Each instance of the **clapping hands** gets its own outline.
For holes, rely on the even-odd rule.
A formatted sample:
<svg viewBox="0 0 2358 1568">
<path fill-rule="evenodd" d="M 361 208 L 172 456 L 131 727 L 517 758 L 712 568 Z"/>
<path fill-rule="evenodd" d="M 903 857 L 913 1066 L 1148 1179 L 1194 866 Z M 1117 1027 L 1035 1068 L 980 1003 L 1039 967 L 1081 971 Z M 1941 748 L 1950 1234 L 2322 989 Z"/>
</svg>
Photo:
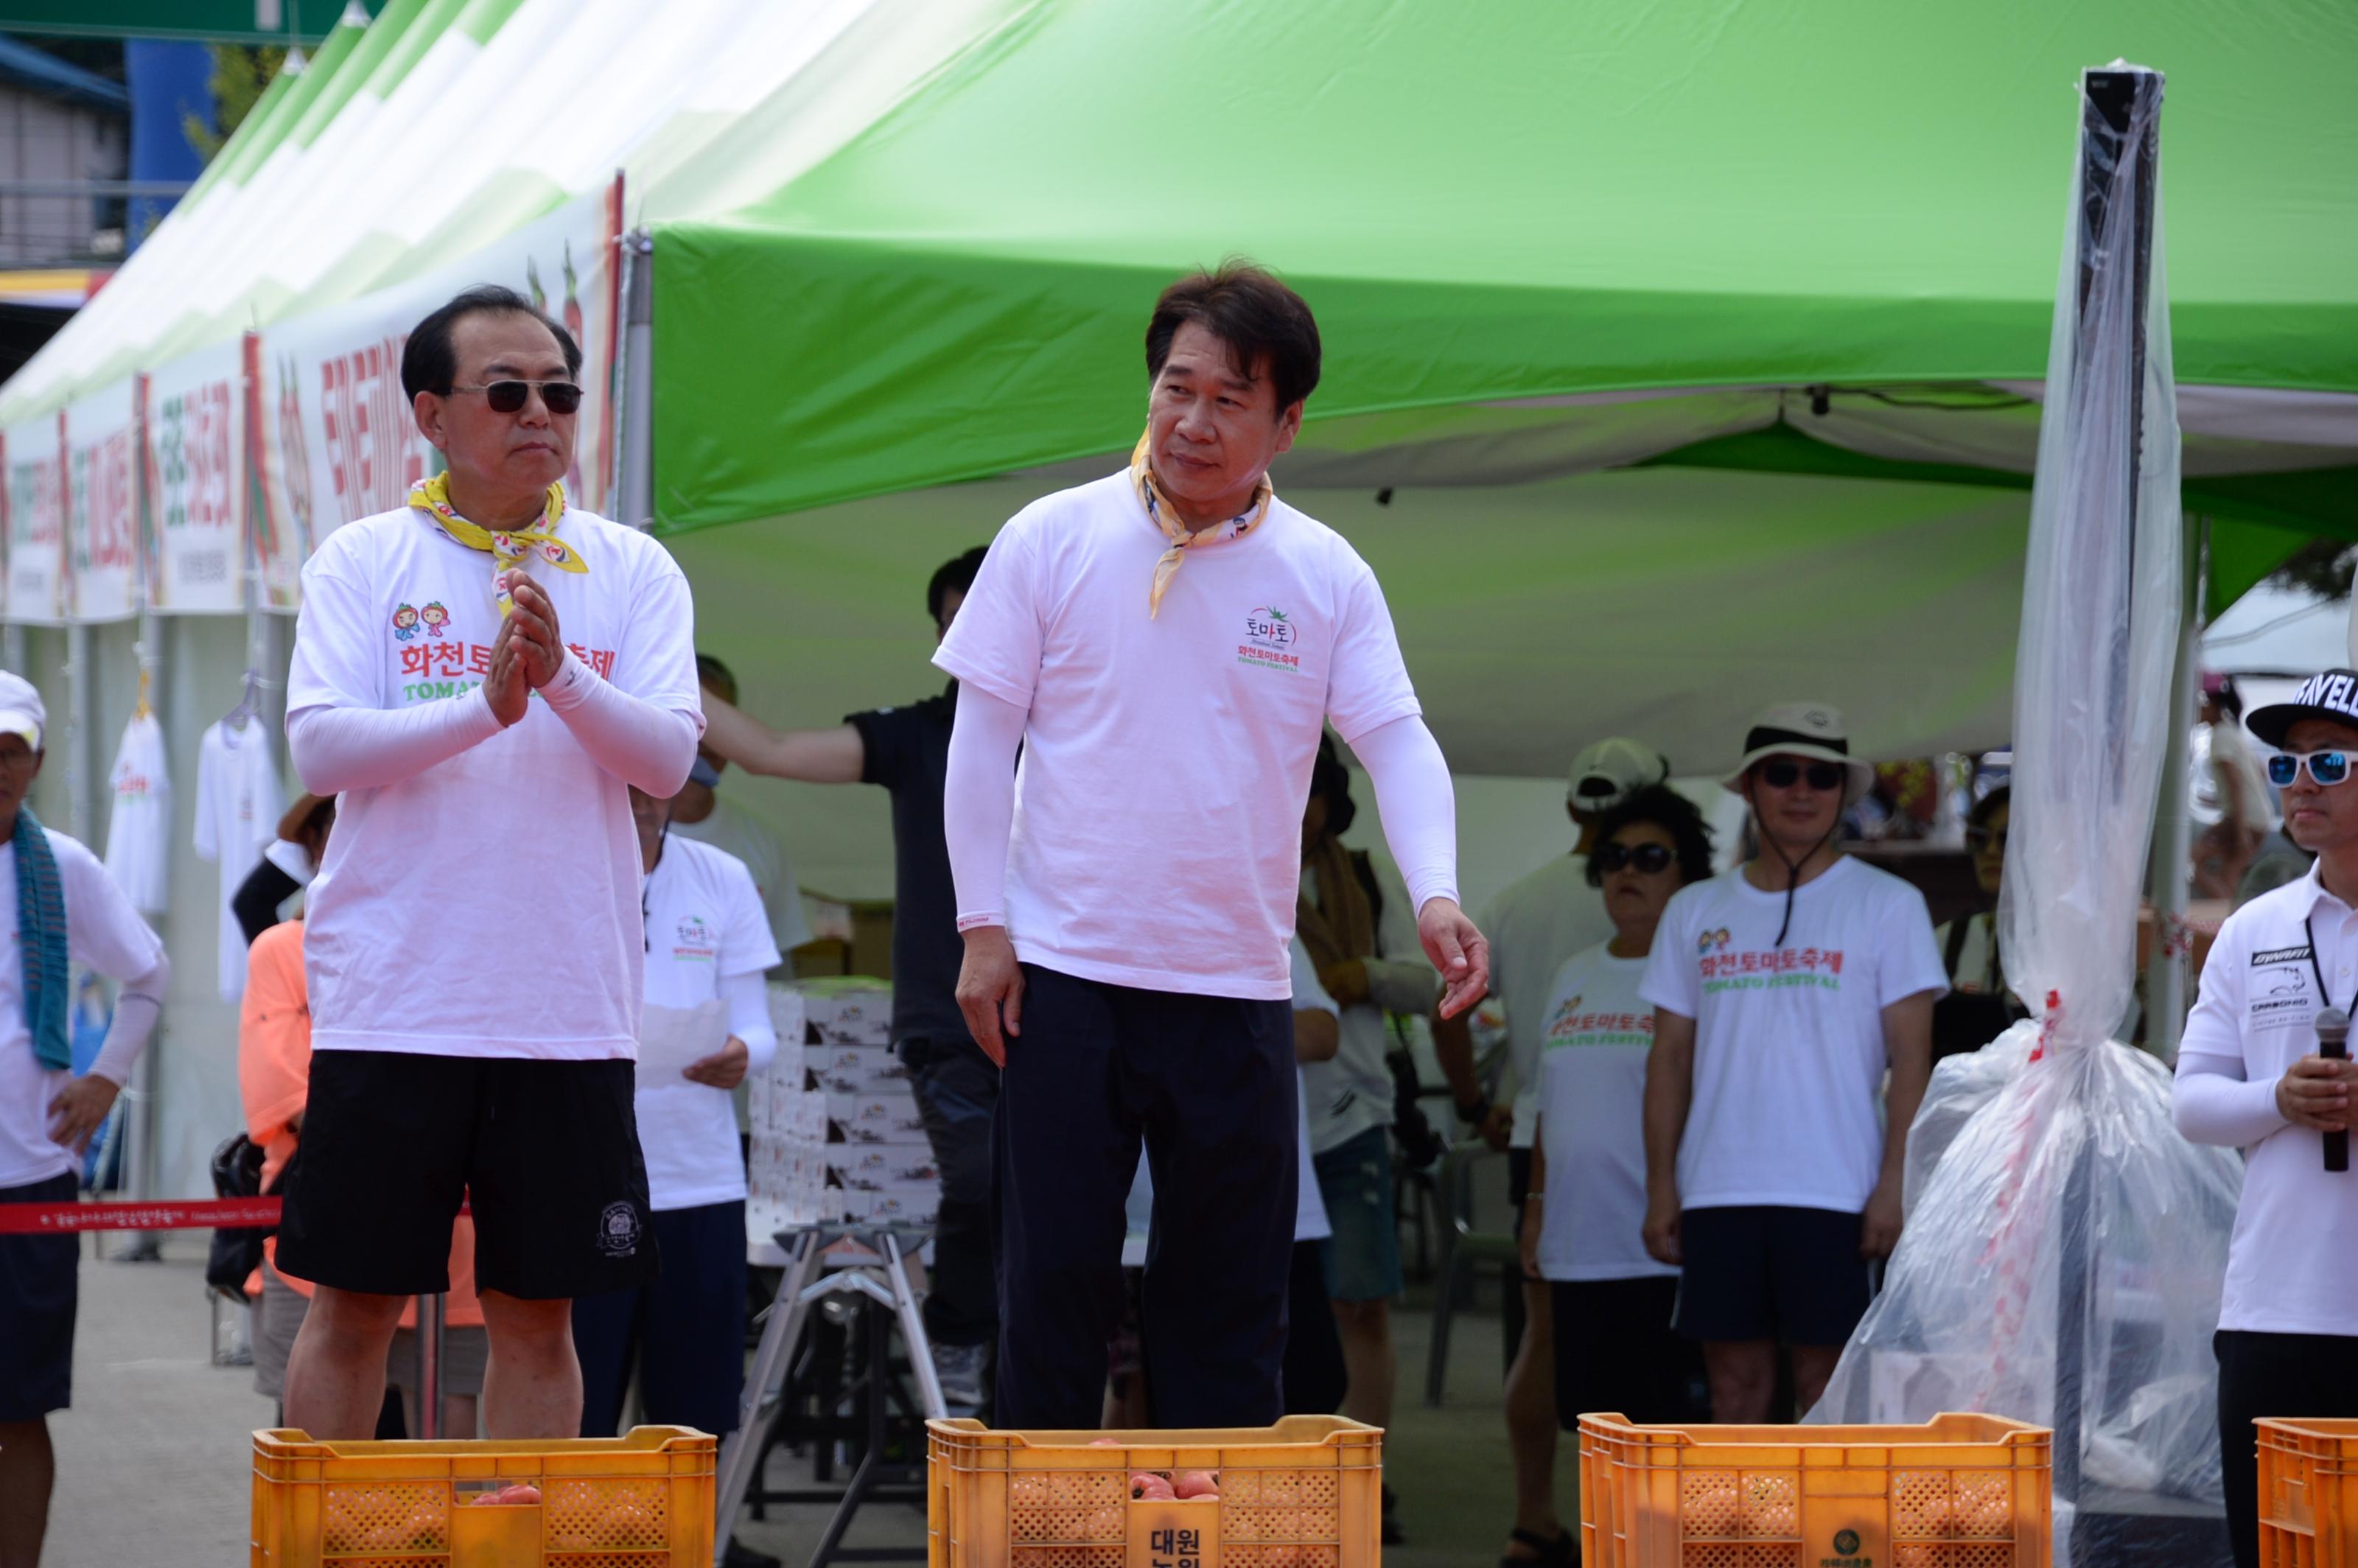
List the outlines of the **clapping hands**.
<svg viewBox="0 0 2358 1568">
<path fill-rule="evenodd" d="M 510 593 L 511 610 L 496 636 L 484 690 L 493 712 L 503 726 L 513 726 L 525 717 L 531 690 L 545 687 L 561 670 L 565 653 L 553 604 L 531 576 L 520 568 L 511 568 L 501 575 L 500 583 Z"/>
</svg>

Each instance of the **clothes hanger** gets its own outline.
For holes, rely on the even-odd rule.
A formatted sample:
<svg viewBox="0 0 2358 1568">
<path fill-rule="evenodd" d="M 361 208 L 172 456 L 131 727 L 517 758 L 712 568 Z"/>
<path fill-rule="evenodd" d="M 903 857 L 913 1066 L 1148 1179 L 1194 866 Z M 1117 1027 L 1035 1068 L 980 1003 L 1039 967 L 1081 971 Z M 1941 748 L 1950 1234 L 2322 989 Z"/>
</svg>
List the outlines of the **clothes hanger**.
<svg viewBox="0 0 2358 1568">
<path fill-rule="evenodd" d="M 250 665 L 243 672 L 242 695 L 239 702 L 219 721 L 226 736 L 233 736 L 242 732 L 258 714 L 257 698 L 261 683 L 259 673 Z"/>
</svg>

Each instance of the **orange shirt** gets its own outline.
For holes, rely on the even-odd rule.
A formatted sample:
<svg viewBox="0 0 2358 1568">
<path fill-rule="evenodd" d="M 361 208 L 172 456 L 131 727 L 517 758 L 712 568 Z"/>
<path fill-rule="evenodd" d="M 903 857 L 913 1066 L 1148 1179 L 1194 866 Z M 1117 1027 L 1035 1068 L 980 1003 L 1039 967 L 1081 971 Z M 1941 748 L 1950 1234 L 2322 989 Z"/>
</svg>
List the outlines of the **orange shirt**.
<svg viewBox="0 0 2358 1568">
<path fill-rule="evenodd" d="M 264 1148 L 263 1186 L 270 1192 L 297 1148 L 297 1136 L 290 1124 L 306 1108 L 311 1052 L 311 1025 L 302 948 L 303 923 L 297 920 L 271 927 L 257 937 L 248 953 L 246 985 L 241 1007 L 239 1076 L 249 1138 Z M 454 1222 L 446 1322 L 452 1326 L 480 1326 L 483 1320 L 473 1280 L 474 1231 L 471 1219 L 461 1215 Z M 287 1283 L 307 1295 L 313 1287 L 281 1272 Z M 404 1309 L 403 1326 L 415 1326 L 415 1305 Z M 265 1240 L 265 1252 L 275 1267 L 275 1236 Z M 258 1279 L 248 1285 L 249 1295 L 259 1292 Z"/>
</svg>

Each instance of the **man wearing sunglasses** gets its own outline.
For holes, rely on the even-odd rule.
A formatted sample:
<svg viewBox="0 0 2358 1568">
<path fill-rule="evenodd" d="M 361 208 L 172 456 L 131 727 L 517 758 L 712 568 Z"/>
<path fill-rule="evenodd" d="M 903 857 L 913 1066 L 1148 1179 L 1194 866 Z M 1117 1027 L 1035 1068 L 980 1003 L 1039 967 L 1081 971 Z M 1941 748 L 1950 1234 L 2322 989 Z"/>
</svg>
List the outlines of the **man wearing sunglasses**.
<svg viewBox="0 0 2358 1568">
<path fill-rule="evenodd" d="M 2349 1133 L 2358 1065 L 2319 1054 L 2317 1015 L 2327 1007 L 2358 1011 L 2358 789 L 2350 784 L 2358 758 L 2358 672 L 2333 669 L 2310 678 L 2286 702 L 2255 709 L 2247 726 L 2262 744 L 2267 781 L 2280 791 L 2287 832 L 2317 860 L 2307 874 L 2246 903 L 2227 919 L 2211 950 L 2180 1044 L 2175 1087 L 2175 1122 L 2190 1141 L 2244 1150 L 2245 1173 L 2226 1268 L 2217 1336 L 2219 1418 L 2230 1538 L 2241 1568 L 2258 1563 L 2255 1419 L 2358 1417 L 2358 1175 L 2326 1169 L 2327 1135 Z"/>
<path fill-rule="evenodd" d="M 1703 1345 L 1715 1421 L 1746 1423 L 1771 1421 L 1777 1346 L 1789 1346 L 1800 1409 L 1813 1406 L 1869 1299 L 1869 1265 L 1898 1243 L 1905 1140 L 1930 1076 L 1932 1005 L 1948 986 L 1922 894 L 1900 879 L 1839 854 L 1834 842 L 1842 813 L 1872 782 L 1872 765 L 1852 755 L 1841 713 L 1823 703 L 1771 707 L 1754 722 L 1737 768 L 1723 783 L 1749 806 L 1762 852 L 1730 872 L 1681 890 L 1664 911 L 1639 992 L 1657 1011 L 1646 1088 L 1647 1249 L 1661 1262 L 1683 1266 L 1677 1326 Z"/>
<path fill-rule="evenodd" d="M 702 727 L 688 586 L 666 552 L 644 534 L 571 506 L 561 482 L 573 451 L 581 351 L 568 334 L 513 290 L 489 287 L 463 292 L 413 330 L 401 365 L 417 427 L 449 463 L 399 508 L 336 529 L 308 563 L 288 690 L 288 749 L 308 791 L 342 796 L 336 828 L 310 897 L 305 947 L 315 1046 L 303 1145 L 287 1173 L 277 1267 L 319 1286 L 287 1370 L 287 1420 L 321 1438 L 365 1438 L 374 1429 L 389 1341 L 406 1297 L 444 1290 L 451 1226 L 463 1197 L 477 1226 L 476 1273 L 491 1349 L 481 1411 L 489 1437 L 571 1437 L 579 1432 L 583 1390 L 569 1327 L 570 1299 L 636 1287 L 655 1271 L 647 1176 L 634 1128 L 633 1070 L 644 958 L 641 859 L 627 786 L 668 799 L 686 780 Z"/>
</svg>

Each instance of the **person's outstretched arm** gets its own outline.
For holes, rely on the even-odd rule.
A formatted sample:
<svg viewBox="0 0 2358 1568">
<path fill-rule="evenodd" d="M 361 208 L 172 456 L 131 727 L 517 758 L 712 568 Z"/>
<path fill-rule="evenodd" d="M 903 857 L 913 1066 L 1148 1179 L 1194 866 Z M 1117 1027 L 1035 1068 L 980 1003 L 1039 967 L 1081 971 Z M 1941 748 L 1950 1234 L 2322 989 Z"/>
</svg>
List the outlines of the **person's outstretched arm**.
<svg viewBox="0 0 2358 1568">
<path fill-rule="evenodd" d="M 1005 870 L 1013 821 L 1015 765 L 1029 711 L 986 693 L 974 684 L 962 682 L 947 761 L 944 825 L 965 952 L 956 994 L 973 1037 L 993 1062 L 1005 1065 L 1005 1038 L 1019 1035 L 1022 978 L 1007 928 L 1004 895 Z"/>
<path fill-rule="evenodd" d="M 817 784 L 850 784 L 863 781 L 867 758 L 860 729 L 849 723 L 824 730 L 778 730 L 752 719 L 738 707 L 708 692 L 704 697 L 705 743 L 711 751 L 751 773 Z"/>
<path fill-rule="evenodd" d="M 1386 840 L 1412 895 L 1420 939 L 1447 987 L 1438 1005 L 1443 1017 L 1453 1017 L 1482 1000 L 1489 985 L 1488 944 L 1457 903 L 1454 788 L 1442 752 L 1420 716 L 1409 715 L 1384 723 L 1352 739 L 1349 743 L 1373 782 Z"/>
</svg>

